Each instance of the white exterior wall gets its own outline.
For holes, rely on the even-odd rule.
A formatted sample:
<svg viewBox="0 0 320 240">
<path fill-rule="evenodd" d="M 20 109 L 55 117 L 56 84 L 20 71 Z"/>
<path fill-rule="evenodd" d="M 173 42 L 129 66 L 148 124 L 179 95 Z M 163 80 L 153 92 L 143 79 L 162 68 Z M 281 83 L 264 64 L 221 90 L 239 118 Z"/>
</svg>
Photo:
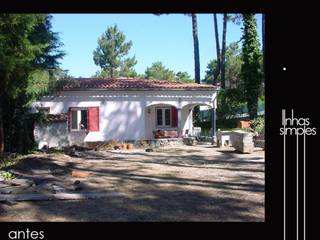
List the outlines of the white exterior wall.
<svg viewBox="0 0 320 240">
<path fill-rule="evenodd" d="M 181 116 L 182 120 L 181 118 L 183 132 L 184 134 L 186 130 L 189 130 L 189 134 L 190 132 L 193 124 L 192 123 L 192 108 L 190 113 L 189 110 L 191 108 L 186 107 L 182 109 Z"/>
<path fill-rule="evenodd" d="M 34 134 L 35 138 L 35 140 L 38 144 L 40 149 L 41 147 L 45 145 L 48 147 L 54 147 L 61 148 L 69 145 L 68 136 L 67 134 L 68 132 L 66 123 L 62 122 L 54 122 L 48 125 L 43 125 L 35 124 Z"/>
<path fill-rule="evenodd" d="M 90 132 L 82 137 L 78 133 L 71 131 L 69 135 L 69 139 L 72 143 L 76 139 L 86 141 L 127 140 L 134 140 L 149 139 L 153 138 L 152 130 L 155 130 L 156 121 L 155 116 L 155 105 L 167 105 L 174 106 L 181 109 L 181 121 L 183 130 L 190 129 L 192 123 L 189 111 L 196 104 L 204 104 L 212 106 L 212 100 L 215 99 L 216 91 L 185 91 L 181 90 L 173 91 L 118 91 L 92 90 L 90 91 L 65 91 L 55 96 L 50 96 L 44 97 L 33 104 L 33 111 L 36 111 L 34 107 L 50 107 L 50 114 L 67 113 L 70 107 L 90 107 L 99 106 L 99 112 L 100 116 L 99 121 L 99 132 Z M 147 107 L 151 109 L 151 114 L 147 114 Z"/>
<path fill-rule="evenodd" d="M 156 106 L 150 106 L 150 107 L 145 109 L 145 118 L 146 116 L 145 125 L 145 135 L 146 139 L 152 139 L 154 138 L 153 133 L 152 131 L 156 129 Z M 148 109 L 150 109 L 150 113 L 148 113 Z"/>
</svg>

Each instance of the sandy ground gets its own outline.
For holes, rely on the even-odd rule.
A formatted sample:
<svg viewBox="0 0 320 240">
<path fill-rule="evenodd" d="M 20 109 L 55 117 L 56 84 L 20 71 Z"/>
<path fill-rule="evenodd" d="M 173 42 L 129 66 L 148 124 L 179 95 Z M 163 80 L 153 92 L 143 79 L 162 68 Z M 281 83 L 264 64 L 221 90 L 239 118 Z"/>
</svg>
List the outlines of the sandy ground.
<svg viewBox="0 0 320 240">
<path fill-rule="evenodd" d="M 160 149 L 153 152 L 146 152 L 142 150 L 112 151 L 93 151 L 81 152 L 79 156 L 71 156 L 63 154 L 35 154 L 24 157 L 13 169 L 26 178 L 38 178 L 43 182 L 37 186 L 14 188 L 12 194 L 21 193 L 44 193 L 52 191 L 48 187 L 51 183 L 71 192 L 74 180 L 81 180 L 81 192 L 115 192 L 124 193 L 126 196 L 115 196 L 97 199 L 77 200 L 28 201 L 12 203 L 0 203 L 0 221 L 244 221 L 257 222 L 264 221 L 264 199 L 265 195 L 264 182 L 264 151 L 257 149 L 251 154 L 245 154 L 237 153 L 231 148 L 220 149 L 212 146 L 185 146 L 181 147 Z M 85 178 L 73 178 L 70 173 L 73 170 L 85 171 L 91 174 Z"/>
</svg>

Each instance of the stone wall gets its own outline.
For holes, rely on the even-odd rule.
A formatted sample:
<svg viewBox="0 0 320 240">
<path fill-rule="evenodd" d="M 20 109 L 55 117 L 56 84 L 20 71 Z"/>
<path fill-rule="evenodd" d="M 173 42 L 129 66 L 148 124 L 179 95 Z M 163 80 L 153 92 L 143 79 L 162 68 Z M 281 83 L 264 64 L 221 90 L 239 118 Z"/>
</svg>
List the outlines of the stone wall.
<svg viewBox="0 0 320 240">
<path fill-rule="evenodd" d="M 221 141 L 223 136 L 229 136 L 229 141 L 228 145 L 229 145 L 233 146 L 236 150 L 241 152 L 244 153 L 249 153 L 253 152 L 254 146 L 253 137 L 253 133 L 242 131 L 238 130 L 240 131 L 221 131 L 217 133 L 218 146 L 220 147 L 224 147 L 222 145 L 223 143 Z"/>
<path fill-rule="evenodd" d="M 153 148 L 166 147 L 183 146 L 184 142 L 182 138 L 166 138 L 168 139 L 163 139 L 145 140 L 125 141 L 115 141 L 95 142 L 91 142 L 81 143 L 78 145 L 90 148 L 96 148 L 100 146 L 110 146 L 111 149 L 114 145 L 115 145 L 123 143 L 127 143 L 133 144 L 133 147 L 137 149 Z"/>
<path fill-rule="evenodd" d="M 69 145 L 68 133 L 67 126 L 66 122 L 53 122 L 46 125 L 40 124 L 35 123 L 34 134 L 35 140 L 38 145 L 39 148 L 46 146 L 50 148 L 52 147 L 60 149 Z"/>
<path fill-rule="evenodd" d="M 254 149 L 253 136 L 253 134 L 252 133 L 236 131 L 234 132 L 233 132 L 231 136 L 232 146 L 237 150 L 243 153 L 252 153 Z"/>
</svg>

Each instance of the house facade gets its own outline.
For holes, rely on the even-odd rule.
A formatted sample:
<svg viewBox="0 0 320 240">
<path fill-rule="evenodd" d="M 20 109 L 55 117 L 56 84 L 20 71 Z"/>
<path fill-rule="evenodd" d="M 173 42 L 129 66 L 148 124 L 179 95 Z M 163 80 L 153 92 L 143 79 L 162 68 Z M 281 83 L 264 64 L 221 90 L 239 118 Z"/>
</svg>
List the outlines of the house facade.
<svg viewBox="0 0 320 240">
<path fill-rule="evenodd" d="M 194 106 L 205 105 L 215 109 L 218 86 L 190 83 L 181 83 L 168 81 L 135 79 L 105 79 L 81 78 L 72 80 L 64 85 L 62 89 L 53 96 L 44 96 L 34 103 L 32 110 L 35 112 L 42 108 L 48 113 L 49 124 L 35 124 L 34 136 L 40 148 L 45 145 L 49 147 L 61 147 L 88 142 L 98 142 L 112 140 L 122 141 L 137 140 L 148 140 L 160 137 L 183 137 L 192 134 L 193 128 L 192 113 Z"/>
</svg>

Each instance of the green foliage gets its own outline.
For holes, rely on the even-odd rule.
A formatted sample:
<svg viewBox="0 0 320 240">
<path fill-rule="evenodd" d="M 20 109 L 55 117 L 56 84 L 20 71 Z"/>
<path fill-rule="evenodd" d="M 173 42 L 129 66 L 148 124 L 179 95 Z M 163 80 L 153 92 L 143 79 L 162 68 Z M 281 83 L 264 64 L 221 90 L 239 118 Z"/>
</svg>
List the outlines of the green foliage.
<svg viewBox="0 0 320 240">
<path fill-rule="evenodd" d="M 20 92 L 20 87 L 23 83 L 21 79 L 31 67 L 33 63 L 33 60 L 45 46 L 41 44 L 34 44 L 29 40 L 27 36 L 30 36 L 34 30 L 36 25 L 40 23 L 38 17 L 31 14 L 0 14 L 0 76 L 1 82 L 0 91 L 0 95 L 5 92 L 14 98 L 18 96 Z"/>
<path fill-rule="evenodd" d="M 145 74 L 138 74 L 137 77 L 139 78 L 143 78 L 153 80 L 167 80 L 181 82 L 190 83 L 194 82 L 194 78 L 193 80 L 190 75 L 185 71 L 180 71 L 176 73 L 165 66 L 164 66 L 162 62 L 158 61 L 153 63 L 151 67 L 147 67 L 146 71 L 145 69 Z"/>
<path fill-rule="evenodd" d="M 216 123 L 217 125 L 217 131 L 218 129 L 223 130 L 228 130 L 236 128 L 237 124 L 237 119 L 217 119 Z"/>
<path fill-rule="evenodd" d="M 213 78 L 215 71 L 216 68 L 218 63 L 217 64 L 217 60 L 211 60 L 207 65 L 207 70 L 205 72 L 205 79 L 202 81 L 205 82 L 207 84 L 212 84 L 213 80 Z M 221 81 L 220 74 L 217 79 L 217 82 L 220 82 Z"/>
<path fill-rule="evenodd" d="M 231 20 L 234 24 L 239 25 L 242 23 L 243 17 L 242 19 L 242 14 L 228 14 L 229 20 Z"/>
<path fill-rule="evenodd" d="M 225 70 L 226 88 L 232 87 L 236 87 L 236 86 L 241 84 L 241 77 L 240 79 L 241 67 L 242 63 L 241 50 L 236 42 L 232 43 L 227 47 L 225 57 L 226 57 L 225 66 Z M 208 63 L 207 68 L 206 72 L 205 77 L 203 81 L 208 84 L 212 84 L 213 77 L 217 66 L 217 60 L 212 60 Z M 219 75 L 217 79 L 217 82 L 221 82 L 221 75 Z"/>
<path fill-rule="evenodd" d="M 127 58 L 129 59 L 125 59 L 121 64 L 118 70 L 113 73 L 115 75 L 112 77 L 118 77 L 133 78 L 138 76 L 138 75 L 134 68 L 137 62 L 135 59 L 136 58 Z M 106 70 L 103 69 L 98 71 L 93 75 L 93 77 L 102 78 L 106 78 L 111 77 L 109 72 Z"/>
<path fill-rule="evenodd" d="M 52 15 L 42 14 L 37 16 L 41 17 L 40 18 L 40 24 L 36 25 L 34 30 L 30 37 L 32 44 L 42 44 L 43 48 L 41 50 L 36 56 L 34 60 L 34 65 L 37 69 L 41 69 L 45 70 L 54 71 L 59 67 L 59 60 L 65 56 L 65 52 L 60 49 L 64 45 L 60 40 L 58 33 L 51 30 L 53 25 L 51 23 L 52 19 Z"/>
<path fill-rule="evenodd" d="M 62 44 L 59 40 L 57 33 L 51 31 L 51 16 L 46 14 L 0 14 L 0 127 L 3 126 L 4 135 L 4 139 L 0 138 L 0 146 L 5 143 L 5 151 L 12 152 L 26 152 L 28 148 L 33 147 L 33 123 L 34 117 L 28 112 L 28 104 L 40 94 L 47 91 L 50 87 L 51 81 L 54 77 L 54 72 L 59 64 L 58 60 L 65 54 L 58 49 Z"/>
<path fill-rule="evenodd" d="M 151 67 L 147 67 L 147 68 L 145 71 L 145 78 L 147 79 L 166 80 L 175 80 L 175 76 L 176 78 L 174 71 L 171 70 L 167 68 L 159 61 L 155 62 L 154 62 Z"/>
<path fill-rule="evenodd" d="M 218 131 L 218 129 L 223 130 L 229 130 L 236 129 L 237 123 L 237 119 L 216 119 L 216 131 Z M 212 124 L 211 119 L 208 121 L 203 121 L 198 123 L 197 127 L 201 127 L 201 131 L 203 135 L 210 136 L 211 132 L 210 131 L 212 127 Z"/>
<path fill-rule="evenodd" d="M 102 71 L 100 76 L 107 77 L 115 77 L 121 75 L 131 76 L 136 74 L 133 69 L 133 67 L 137 62 L 135 57 L 123 59 L 128 53 L 132 45 L 132 41 L 125 42 L 125 35 L 118 29 L 117 25 L 109 27 L 101 36 L 98 40 L 98 46 L 93 52 L 93 59 L 95 64 L 101 67 Z"/>
<path fill-rule="evenodd" d="M 11 172 L 5 171 L 0 171 L 0 177 L 1 177 L 6 180 L 10 180 L 15 178 L 15 177 Z"/>
<path fill-rule="evenodd" d="M 6 154 L 0 155 L 0 169 L 4 170 L 9 167 L 15 165 L 18 160 L 20 159 L 20 155 L 16 153 L 12 153 L 10 154 Z"/>
<path fill-rule="evenodd" d="M 31 101 L 35 99 L 36 99 L 36 97 L 48 91 L 49 84 L 50 80 L 50 76 L 48 71 L 38 69 L 30 73 L 27 80 L 28 82 L 26 92 Z"/>
<path fill-rule="evenodd" d="M 261 55 L 259 47 L 259 43 L 257 31 L 257 26 L 255 16 L 254 14 L 243 14 L 243 34 L 242 41 L 243 39 L 242 56 L 243 62 L 241 70 L 241 76 L 243 81 L 243 85 L 244 91 L 243 93 L 246 100 L 249 111 L 250 118 L 252 119 L 257 116 L 257 112 L 258 98 L 261 93 L 262 74 L 261 63 Z"/>
<path fill-rule="evenodd" d="M 187 72 L 182 72 L 180 71 L 176 73 L 175 76 L 175 80 L 179 82 L 191 83 L 195 82 L 194 81 L 191 77 Z"/>
<path fill-rule="evenodd" d="M 54 69 L 58 64 L 57 59 L 62 57 L 65 54 L 57 49 L 61 46 L 56 33 L 52 32 L 50 23 L 51 17 L 50 15 L 42 14 L 0 14 L 0 74 L 1 84 L 0 91 L 3 90 L 9 95 L 14 98 L 23 92 L 27 85 L 26 80 L 27 76 L 32 70 L 42 68 Z"/>
<path fill-rule="evenodd" d="M 217 115 L 218 119 L 228 119 L 234 117 L 236 114 L 241 113 L 244 105 L 241 98 L 242 96 L 241 90 L 238 88 L 234 88 L 232 89 L 222 89 L 218 92 L 217 103 L 218 107 L 217 108 Z"/>
<path fill-rule="evenodd" d="M 192 113 L 193 115 L 192 120 L 193 118 L 193 125 L 196 127 L 200 126 L 201 121 L 200 106 L 195 106 L 193 109 Z"/>
<path fill-rule="evenodd" d="M 256 132 L 260 135 L 264 135 L 265 131 L 265 119 L 263 117 L 259 117 L 254 119 L 251 121 L 251 126 L 255 132 Z"/>
<path fill-rule="evenodd" d="M 133 58 L 128 58 L 124 60 L 121 64 L 120 68 L 119 73 L 118 72 L 119 77 L 136 77 L 137 75 L 136 71 L 135 71 L 134 67 L 137 63 L 137 61 L 134 56 Z"/>
<path fill-rule="evenodd" d="M 140 74 L 138 73 L 136 77 L 136 78 L 141 79 L 146 79 L 145 75 L 144 74 Z"/>
</svg>

